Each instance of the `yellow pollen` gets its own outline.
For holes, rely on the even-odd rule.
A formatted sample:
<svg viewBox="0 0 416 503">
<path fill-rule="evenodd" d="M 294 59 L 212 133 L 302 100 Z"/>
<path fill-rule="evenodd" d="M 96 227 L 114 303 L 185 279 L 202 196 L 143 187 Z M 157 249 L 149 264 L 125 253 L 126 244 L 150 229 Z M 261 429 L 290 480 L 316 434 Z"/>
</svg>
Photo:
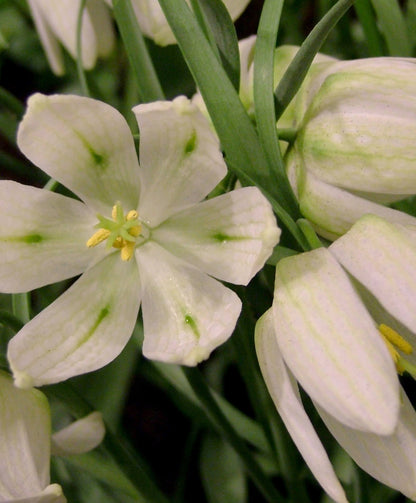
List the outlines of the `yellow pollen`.
<svg viewBox="0 0 416 503">
<path fill-rule="evenodd" d="M 94 247 L 108 238 L 110 234 L 110 231 L 106 229 L 100 229 L 92 235 L 88 240 L 86 244 L 87 247 Z"/>
</svg>

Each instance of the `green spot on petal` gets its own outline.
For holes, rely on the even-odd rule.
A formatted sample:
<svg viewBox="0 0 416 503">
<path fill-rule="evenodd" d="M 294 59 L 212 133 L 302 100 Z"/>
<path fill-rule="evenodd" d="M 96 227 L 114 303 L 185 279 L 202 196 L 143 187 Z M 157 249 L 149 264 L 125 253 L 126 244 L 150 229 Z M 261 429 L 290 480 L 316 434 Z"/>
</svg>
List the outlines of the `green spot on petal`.
<svg viewBox="0 0 416 503">
<path fill-rule="evenodd" d="M 184 149 L 185 153 L 185 154 L 189 154 L 195 150 L 197 141 L 197 136 L 195 130 L 194 130 L 191 136 L 187 142 Z"/>
<path fill-rule="evenodd" d="M 212 237 L 214 240 L 222 243 L 226 243 L 228 241 L 236 241 L 245 239 L 244 237 L 236 236 L 232 236 L 225 234 L 221 232 L 218 232 L 214 234 L 213 233 Z"/>
<path fill-rule="evenodd" d="M 105 156 L 102 155 L 93 150 L 90 146 L 88 149 L 94 162 L 99 168 L 104 170 L 106 167 L 106 160 Z"/>
<path fill-rule="evenodd" d="M 34 244 L 39 243 L 47 239 L 43 236 L 37 233 L 34 233 L 23 236 L 12 236 L 2 237 L 1 236 L 0 241 L 7 242 L 21 242 L 29 244 Z"/>
<path fill-rule="evenodd" d="M 97 317 L 97 318 L 92 326 L 88 331 L 84 337 L 80 341 L 78 345 L 78 347 L 85 343 L 94 333 L 105 318 L 109 315 L 110 311 L 109 306 L 105 306 L 105 307 L 101 309 Z"/>
<path fill-rule="evenodd" d="M 185 315 L 184 320 L 186 325 L 190 327 L 197 339 L 201 338 L 200 337 L 200 334 L 196 323 L 192 316 L 188 315 Z"/>
<path fill-rule="evenodd" d="M 105 155 L 101 154 L 95 150 L 94 149 L 83 136 L 78 131 L 74 130 L 74 132 L 78 137 L 80 139 L 84 146 L 88 151 L 94 164 L 97 168 L 101 170 L 105 170 L 107 167 L 107 159 Z"/>
<path fill-rule="evenodd" d="M 43 241 L 44 237 L 39 234 L 35 234 L 32 234 L 22 237 L 22 241 L 26 242 L 27 243 L 38 243 L 42 241 Z"/>
</svg>

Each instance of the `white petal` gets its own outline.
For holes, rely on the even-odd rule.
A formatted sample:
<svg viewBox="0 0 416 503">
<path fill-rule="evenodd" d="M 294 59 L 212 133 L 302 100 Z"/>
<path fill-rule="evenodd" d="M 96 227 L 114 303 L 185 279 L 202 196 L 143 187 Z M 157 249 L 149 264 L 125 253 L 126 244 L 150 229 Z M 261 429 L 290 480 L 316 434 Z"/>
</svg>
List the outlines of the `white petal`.
<svg viewBox="0 0 416 503">
<path fill-rule="evenodd" d="M 412 225 L 416 225 L 416 218 L 403 212 L 392 209 L 362 198 L 349 192 L 326 183 L 320 180 L 310 173 L 304 173 L 298 183 L 298 195 L 302 214 L 312 222 L 317 227 L 317 231 L 323 236 L 329 239 L 333 240 L 348 231 L 353 224 L 362 216 L 369 213 L 378 215 L 392 222 Z"/>
<path fill-rule="evenodd" d="M 405 227 L 397 224 L 392 224 L 375 215 L 367 215 L 359 220 L 348 233 L 331 245 L 330 250 L 346 269 L 362 284 L 368 289 L 385 308 L 389 312 L 414 333 L 416 332 L 416 226 L 413 227 L 413 232 Z"/>
<path fill-rule="evenodd" d="M 229 12 L 231 17 L 234 21 L 240 16 L 247 6 L 250 1 L 251 0 L 224 0 L 224 4 Z"/>
<path fill-rule="evenodd" d="M 88 250 L 85 243 L 95 230 L 96 219 L 84 204 L 76 200 L 41 189 L 23 185 L 10 181 L 0 181 L 0 207 L 2 216 L 0 226 L 0 288 L 2 292 L 14 293 L 27 291 L 80 274 L 97 256 L 96 250 Z"/>
<path fill-rule="evenodd" d="M 45 488 L 42 492 L 34 494 L 28 497 L 14 499 L 5 501 L 5 503 L 66 503 L 67 500 L 63 494 L 61 486 L 57 484 L 51 484 Z"/>
<path fill-rule="evenodd" d="M 322 248 L 281 260 L 276 267 L 276 281 L 273 308 L 277 338 L 284 360 L 302 386 L 313 399 L 340 421 L 354 428 L 384 434 L 391 433 L 396 425 L 399 405 L 398 381 L 392 359 L 374 323 L 341 267 L 327 249 Z"/>
<path fill-rule="evenodd" d="M 149 242 L 136 252 L 143 284 L 143 304 L 142 308 L 144 327 L 143 355 L 152 359 L 192 366 L 207 358 L 214 349 L 227 340 L 232 333 L 241 309 L 241 303 L 236 294 L 212 278 L 181 261 L 154 243 Z"/>
<path fill-rule="evenodd" d="M 174 254 L 207 273 L 222 280 L 238 284 L 247 284 L 254 275 L 258 272 L 272 252 L 279 239 L 280 233 L 270 205 L 258 189 L 254 187 L 246 187 L 209 200 L 191 207 L 163 222 L 152 234 L 152 238 Z"/>
<path fill-rule="evenodd" d="M 177 43 L 175 37 L 158 2 L 154 0 L 132 0 L 132 5 L 140 28 L 144 35 L 154 40 L 155 43 L 159 45 L 164 46 Z"/>
<path fill-rule="evenodd" d="M 56 36 L 62 43 L 75 60 L 77 56 L 76 45 L 77 26 L 78 14 L 81 0 L 35 0 L 48 24 Z M 97 53 L 97 48 L 96 39 L 93 26 L 87 10 L 83 12 L 81 39 L 83 66 L 87 69 L 91 69 L 95 64 Z"/>
<path fill-rule="evenodd" d="M 115 36 L 110 12 L 102 0 L 88 0 L 87 3 L 88 14 L 93 27 L 96 39 L 97 49 L 97 56 L 105 56 L 109 55 L 114 47 L 115 41 Z"/>
<path fill-rule="evenodd" d="M 340 444 L 361 468 L 381 482 L 399 491 L 412 500 L 416 500 L 416 460 L 415 456 L 416 446 L 416 415 L 412 405 L 402 389 L 401 396 L 402 402 L 397 426 L 393 434 L 384 436 L 361 432 L 353 430 L 340 423 L 318 407 L 319 412 L 327 427 Z"/>
<path fill-rule="evenodd" d="M 126 211 L 137 209 L 139 190 L 138 172 L 139 168 L 133 140 L 129 127 L 119 112 L 109 105 L 89 98 L 67 95 L 55 95 L 48 97 L 38 93 L 29 98 L 27 111 L 20 125 L 17 138 L 18 146 L 30 160 L 53 178 L 60 182 L 76 194 L 96 211 L 107 215 L 115 203 L 120 201 Z"/>
<path fill-rule="evenodd" d="M 36 0 L 28 0 L 28 4 L 42 45 L 51 68 L 54 73 L 59 76 L 63 75 L 65 71 L 62 52 L 56 37 L 45 19 L 42 9 Z"/>
<path fill-rule="evenodd" d="M 12 379 L 5 372 L 0 372 L 0 500 L 5 501 L 34 496 L 42 491 L 49 483 L 50 441 L 50 414 L 49 407 L 46 397 L 37 390 L 18 390 L 13 385 Z"/>
<path fill-rule="evenodd" d="M 141 171 L 140 175 L 142 184 L 139 210 L 141 218 L 152 226 L 156 226 L 167 217 L 191 204 L 201 201 L 217 184 L 225 176 L 227 169 L 220 151 L 218 141 L 211 129 L 209 123 L 196 106 L 181 95 L 172 102 L 157 102 L 138 106 L 134 108 L 140 131 L 140 159 Z"/>
<path fill-rule="evenodd" d="M 53 303 L 23 327 L 9 343 L 8 356 L 14 375 L 16 384 L 20 387 L 37 386 L 61 381 L 102 367 L 114 359 L 124 347 L 132 333 L 136 320 L 140 303 L 140 287 L 137 266 L 134 260 L 127 262 L 121 261 L 119 252 L 115 252 L 84 273 L 70 288 Z"/>
<path fill-rule="evenodd" d="M 257 321 L 255 333 L 255 342 L 257 355 L 263 377 L 277 410 L 294 442 L 314 475 L 329 496 L 338 503 L 347 503 L 346 497 L 342 487 L 337 478 L 326 452 L 305 411 L 295 381 L 288 371 L 283 361 L 277 342 L 272 311 L 270 309 Z"/>
<path fill-rule="evenodd" d="M 74 422 L 52 435 L 52 455 L 66 456 L 74 454 L 80 454 L 88 452 L 98 446 L 103 440 L 105 433 L 105 427 L 101 412 L 94 411 L 85 417 Z"/>
</svg>

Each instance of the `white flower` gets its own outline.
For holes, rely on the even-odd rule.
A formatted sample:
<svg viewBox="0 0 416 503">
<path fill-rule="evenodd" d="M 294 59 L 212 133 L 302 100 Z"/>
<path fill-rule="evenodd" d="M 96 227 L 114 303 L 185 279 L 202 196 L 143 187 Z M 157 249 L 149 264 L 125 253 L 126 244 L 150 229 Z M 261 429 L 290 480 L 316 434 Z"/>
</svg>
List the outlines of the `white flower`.
<svg viewBox="0 0 416 503">
<path fill-rule="evenodd" d="M 375 58 L 332 63 L 314 76 L 296 99 L 296 113 L 299 126 L 296 140 L 286 159 L 288 174 L 299 200 L 301 211 L 314 225 L 320 234 L 332 240 L 344 233 L 363 215 L 369 213 L 376 214 L 392 222 L 415 225 L 415 219 L 396 210 L 388 208 L 384 205 L 416 193 L 416 153 L 414 142 L 416 131 L 416 60 L 401 58 Z"/>
<path fill-rule="evenodd" d="M 22 292 L 83 273 L 81 277 L 57 300 L 27 324 L 9 343 L 8 356 L 18 386 L 40 385 L 55 382 L 102 367 L 115 358 L 125 346 L 133 330 L 141 302 L 143 311 L 144 333 L 143 354 L 149 358 L 195 366 L 231 335 L 242 306 L 236 294 L 211 277 L 238 284 L 247 284 L 265 262 L 278 240 L 280 232 L 269 204 L 257 188 L 248 187 L 199 203 L 226 174 L 226 167 L 216 139 L 204 117 L 185 97 L 138 106 L 134 110 L 140 127 L 140 167 L 138 163 L 132 135 L 123 117 L 109 105 L 91 99 L 74 96 L 45 96 L 37 94 L 29 99 L 28 109 L 18 131 L 18 145 L 27 157 L 79 197 L 82 201 L 8 181 L 0 181 L 0 202 L 2 213 L 0 236 L 0 290 L 4 292 Z"/>
<path fill-rule="evenodd" d="M 5 372 L 0 372 L 0 502 L 14 503 L 63 503 L 67 501 L 62 492 L 62 488 L 57 484 L 50 484 L 49 468 L 51 449 L 51 426 L 49 405 L 45 396 L 39 391 L 34 389 L 26 390 L 15 389 L 11 378 Z M 86 417 L 73 423 L 56 434 L 57 441 L 60 445 L 60 455 L 77 454 L 93 449 L 102 441 L 105 431 L 100 412 L 95 412 Z"/>
<path fill-rule="evenodd" d="M 74 59 L 77 57 L 77 21 L 81 0 L 27 0 L 42 44 L 52 70 L 56 75 L 61 75 L 65 72 L 63 56 L 59 45 L 60 41 Z M 97 57 L 106 56 L 111 52 L 114 44 L 114 32 L 108 8 L 102 0 L 88 0 L 83 14 L 82 23 L 81 40 L 83 67 L 90 70 L 95 64 Z"/>
<path fill-rule="evenodd" d="M 396 373 L 406 369 L 414 374 L 415 355 L 409 354 L 416 343 L 416 255 L 415 251 L 416 229 L 392 224 L 374 216 L 366 216 L 354 225 L 350 231 L 327 249 L 323 248 L 282 260 L 277 266 L 274 305 L 259 321 L 256 330 L 256 348 L 262 372 L 275 404 L 293 439 L 312 471 L 327 493 L 337 502 L 346 502 L 345 496 L 324 450 L 303 408 L 298 392 L 296 380 L 311 397 L 328 428 L 343 447 L 362 468 L 374 477 L 411 498 L 416 498 L 416 414 L 400 386 Z M 352 282 L 342 267 L 354 278 Z"/>
<path fill-rule="evenodd" d="M 177 43 L 172 31 L 159 4 L 158 0 L 131 0 L 140 28 L 144 35 L 154 40 L 156 44 L 163 46 Z M 224 3 L 232 19 L 236 20 L 246 8 L 250 0 L 224 0 Z M 109 4 L 112 0 L 107 0 Z"/>
</svg>

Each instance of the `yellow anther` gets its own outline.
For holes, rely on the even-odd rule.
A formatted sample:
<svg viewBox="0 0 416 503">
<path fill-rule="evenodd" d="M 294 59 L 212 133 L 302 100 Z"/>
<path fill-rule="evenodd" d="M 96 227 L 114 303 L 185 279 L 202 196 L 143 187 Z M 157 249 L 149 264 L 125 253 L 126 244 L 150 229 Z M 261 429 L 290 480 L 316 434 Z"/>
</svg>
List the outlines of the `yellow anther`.
<svg viewBox="0 0 416 503">
<path fill-rule="evenodd" d="M 122 260 L 126 261 L 132 258 L 136 244 L 136 239 L 141 235 L 142 227 L 139 221 L 139 216 L 137 210 L 131 210 L 125 214 L 120 203 L 116 203 L 112 208 L 111 214 L 112 220 L 98 215 L 99 222 L 96 227 L 100 227 L 87 242 L 88 247 L 95 246 L 108 238 L 107 247 L 113 247 L 120 250 Z"/>
<path fill-rule="evenodd" d="M 127 261 L 131 259 L 133 255 L 135 247 L 135 243 L 133 242 L 128 241 L 124 241 L 120 254 L 121 254 L 121 258 L 123 261 Z"/>
<path fill-rule="evenodd" d="M 141 233 L 142 229 L 141 226 L 135 226 L 131 228 L 128 231 L 129 234 L 134 237 L 138 237 Z"/>
<path fill-rule="evenodd" d="M 394 346 L 401 351 L 406 354 L 412 354 L 413 350 L 412 346 L 398 333 L 390 327 L 384 324 L 380 324 L 378 328 L 380 332 L 383 336 L 385 340 L 390 342 Z"/>
<path fill-rule="evenodd" d="M 92 235 L 88 240 L 86 244 L 87 247 L 93 247 L 97 245 L 107 239 L 110 234 L 110 231 L 106 229 L 100 229 Z"/>
</svg>

